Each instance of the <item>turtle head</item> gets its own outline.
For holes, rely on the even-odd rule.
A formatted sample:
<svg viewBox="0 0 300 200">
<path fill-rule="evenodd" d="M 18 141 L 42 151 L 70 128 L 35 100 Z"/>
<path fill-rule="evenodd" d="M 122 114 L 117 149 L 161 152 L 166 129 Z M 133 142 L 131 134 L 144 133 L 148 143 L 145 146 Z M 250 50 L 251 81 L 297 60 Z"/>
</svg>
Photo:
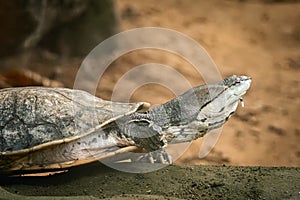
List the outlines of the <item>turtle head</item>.
<svg viewBox="0 0 300 200">
<path fill-rule="evenodd" d="M 197 120 L 205 122 L 205 126 L 210 130 L 217 128 L 223 125 L 236 110 L 239 102 L 244 106 L 242 97 L 246 92 L 249 88 L 251 83 L 251 78 L 246 76 L 240 76 L 234 75 L 224 79 L 224 80 L 214 85 L 208 85 L 207 88 L 209 97 L 207 98 L 207 102 L 200 108 L 197 116 Z"/>
<path fill-rule="evenodd" d="M 246 76 L 240 76 L 234 75 L 224 79 L 224 80 L 218 83 L 205 85 L 193 88 L 169 102 L 163 105 L 163 107 L 166 112 L 169 119 L 169 125 L 166 132 L 171 134 L 173 138 L 172 142 L 176 143 L 190 141 L 201 137 L 211 130 L 222 126 L 236 110 L 239 102 L 243 102 L 242 97 L 246 92 L 250 86 L 251 82 L 251 78 Z"/>
<path fill-rule="evenodd" d="M 220 84 L 222 86 L 223 84 L 225 91 L 225 93 L 228 93 L 228 96 L 231 96 L 233 101 L 237 101 L 237 99 L 241 99 L 242 98 L 242 94 L 243 96 L 249 88 L 251 83 L 251 78 L 247 76 L 240 76 L 234 75 L 224 79 Z"/>
<path fill-rule="evenodd" d="M 215 96 L 212 93 L 212 96 L 217 100 L 213 101 L 215 100 L 211 101 L 217 105 L 215 106 L 219 106 L 224 108 L 224 110 L 232 110 L 233 113 L 235 111 L 238 104 L 240 101 L 242 104 L 242 106 L 244 106 L 242 97 L 246 92 L 249 88 L 251 83 L 251 78 L 246 76 L 240 76 L 234 75 L 224 79 L 223 81 L 219 83 L 219 87 L 223 88 L 223 91 Z"/>
</svg>

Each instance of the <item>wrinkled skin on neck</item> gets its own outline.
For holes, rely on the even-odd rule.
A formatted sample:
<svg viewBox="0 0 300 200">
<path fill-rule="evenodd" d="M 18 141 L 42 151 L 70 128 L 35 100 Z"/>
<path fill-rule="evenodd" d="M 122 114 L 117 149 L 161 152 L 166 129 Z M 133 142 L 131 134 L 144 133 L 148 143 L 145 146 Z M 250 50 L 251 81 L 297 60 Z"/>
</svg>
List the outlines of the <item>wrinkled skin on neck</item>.
<svg viewBox="0 0 300 200">
<path fill-rule="evenodd" d="M 173 143 L 178 143 L 191 141 L 203 136 L 211 130 L 221 127 L 235 111 L 240 101 L 242 101 L 242 97 L 250 86 L 251 78 L 244 76 L 239 76 L 233 75 L 218 83 L 196 87 L 189 90 L 183 94 L 166 103 L 151 109 L 145 113 L 134 113 L 129 121 L 130 127 L 127 127 L 126 134 L 132 135 L 144 144 L 156 143 L 157 148 L 162 146 L 162 144 Z"/>
</svg>

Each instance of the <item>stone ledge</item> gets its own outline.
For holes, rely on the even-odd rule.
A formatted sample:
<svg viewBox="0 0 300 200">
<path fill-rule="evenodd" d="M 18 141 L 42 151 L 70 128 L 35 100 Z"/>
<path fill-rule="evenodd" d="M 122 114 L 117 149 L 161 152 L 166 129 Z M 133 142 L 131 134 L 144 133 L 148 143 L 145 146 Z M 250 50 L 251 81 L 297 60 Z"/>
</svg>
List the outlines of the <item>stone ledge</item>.
<svg viewBox="0 0 300 200">
<path fill-rule="evenodd" d="M 246 167 L 224 166 L 169 166 L 154 172 L 143 174 L 135 174 L 120 172 L 96 163 L 89 165 L 72 169 L 66 173 L 58 174 L 45 177 L 0 177 L 0 197 L 6 199 L 20 199 L 24 200 L 31 199 L 130 199 L 300 199 L 300 167 Z"/>
</svg>

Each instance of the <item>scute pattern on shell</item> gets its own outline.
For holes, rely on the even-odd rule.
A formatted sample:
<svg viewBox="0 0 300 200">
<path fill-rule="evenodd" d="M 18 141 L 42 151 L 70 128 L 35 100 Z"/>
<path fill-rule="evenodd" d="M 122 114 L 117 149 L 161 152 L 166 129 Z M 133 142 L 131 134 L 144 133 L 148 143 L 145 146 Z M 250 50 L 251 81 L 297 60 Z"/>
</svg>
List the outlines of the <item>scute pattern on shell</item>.
<svg viewBox="0 0 300 200">
<path fill-rule="evenodd" d="M 41 144 L 70 137 L 83 135 L 90 129 L 114 117 L 124 115 L 130 111 L 136 110 L 143 103 L 134 103 L 130 104 L 126 103 L 115 103 L 97 98 L 87 92 L 62 88 L 54 88 L 28 87 L 26 88 L 12 88 L 0 90 L 0 152 L 15 151 L 32 147 Z"/>
</svg>

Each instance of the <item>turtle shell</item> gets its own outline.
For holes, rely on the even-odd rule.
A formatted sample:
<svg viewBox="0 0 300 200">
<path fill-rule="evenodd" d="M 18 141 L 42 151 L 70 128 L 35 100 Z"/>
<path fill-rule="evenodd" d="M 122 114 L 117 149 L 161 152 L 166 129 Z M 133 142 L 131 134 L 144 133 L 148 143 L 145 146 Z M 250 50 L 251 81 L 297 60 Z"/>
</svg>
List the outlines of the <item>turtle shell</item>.
<svg viewBox="0 0 300 200">
<path fill-rule="evenodd" d="M 120 103 L 103 100 L 83 91 L 63 88 L 25 87 L 21 88 L 10 88 L 0 90 L 0 171 L 21 170 L 33 169 L 54 168 L 53 164 L 69 162 L 71 159 L 63 155 L 62 150 L 70 154 L 79 152 L 74 149 L 75 141 L 77 146 L 82 142 L 92 141 L 96 138 L 89 138 L 89 135 L 113 122 L 120 117 L 133 113 L 141 109 L 148 108 L 149 104 L 143 102 L 131 103 Z M 107 146 L 114 146 L 116 142 L 115 138 L 110 138 L 99 131 L 100 142 L 103 148 Z M 76 160 L 81 159 L 77 155 Z M 86 156 L 81 157 L 86 159 Z M 61 168 L 61 165 L 56 168 Z M 63 156 L 59 157 L 57 155 Z"/>
</svg>

